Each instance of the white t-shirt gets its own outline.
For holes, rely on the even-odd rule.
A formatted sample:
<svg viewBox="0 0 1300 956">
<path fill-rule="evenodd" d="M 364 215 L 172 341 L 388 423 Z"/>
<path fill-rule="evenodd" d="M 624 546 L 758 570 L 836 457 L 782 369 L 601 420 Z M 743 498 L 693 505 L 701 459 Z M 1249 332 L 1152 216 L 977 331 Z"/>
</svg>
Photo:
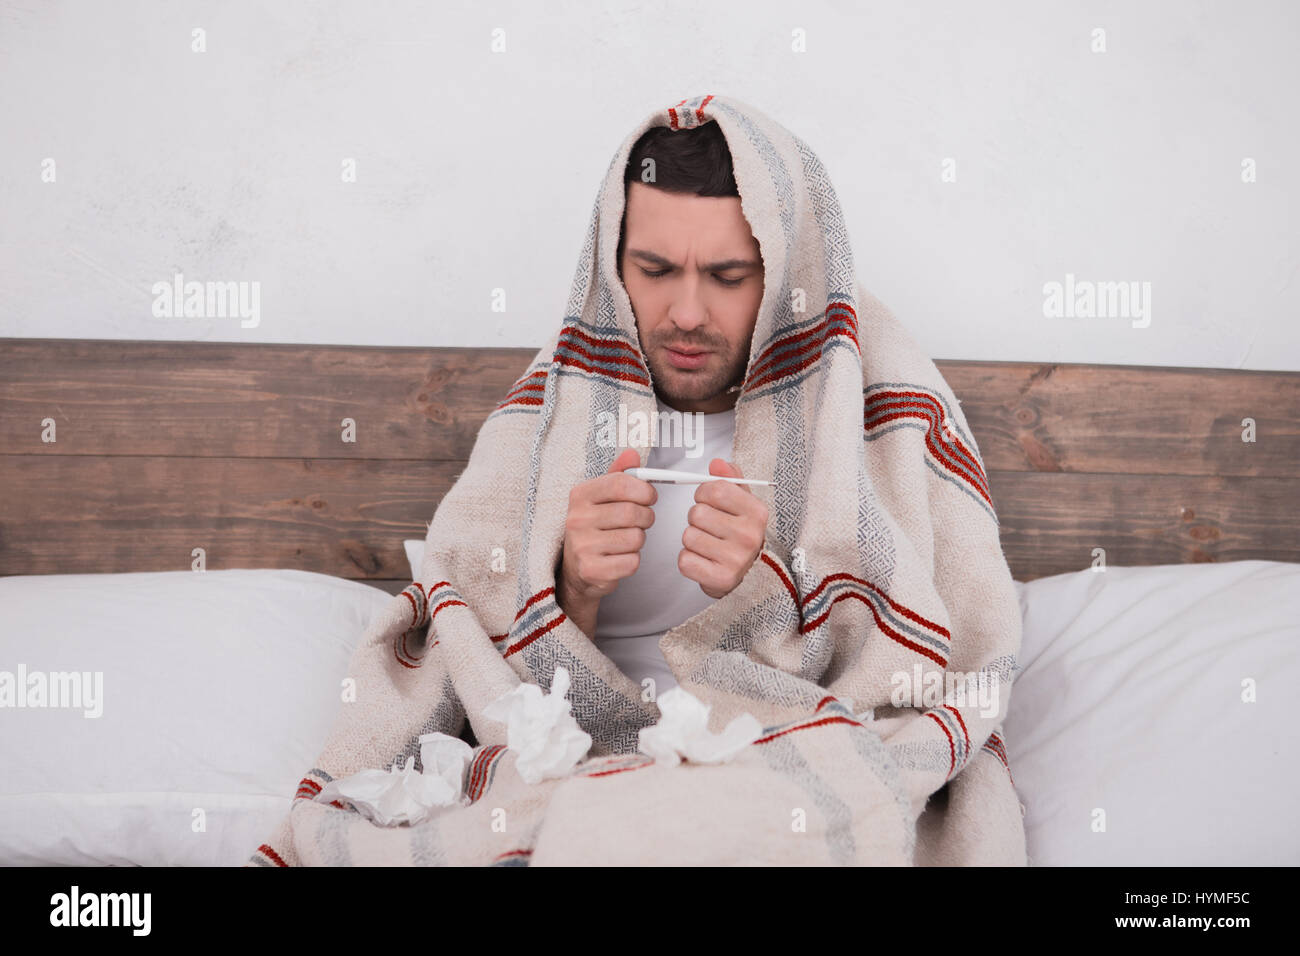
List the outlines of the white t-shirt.
<svg viewBox="0 0 1300 956">
<path fill-rule="evenodd" d="M 637 572 L 621 580 L 615 590 L 600 600 L 595 633 L 598 648 L 638 685 L 647 677 L 653 678 L 655 697 L 678 685 L 659 647 L 659 640 L 666 631 L 681 624 L 714 603 L 696 582 L 682 575 L 677 566 L 689 510 L 694 504 L 698 485 L 656 484 L 655 522 L 647 530 Z M 700 451 L 697 457 L 687 457 L 697 449 L 656 444 L 650 448 L 646 466 L 707 474 L 709 462 L 716 457 L 731 462 L 736 414 L 733 408 L 725 412 L 693 416 L 701 427 L 692 433 Z M 660 413 L 674 411 L 657 400 Z"/>
</svg>

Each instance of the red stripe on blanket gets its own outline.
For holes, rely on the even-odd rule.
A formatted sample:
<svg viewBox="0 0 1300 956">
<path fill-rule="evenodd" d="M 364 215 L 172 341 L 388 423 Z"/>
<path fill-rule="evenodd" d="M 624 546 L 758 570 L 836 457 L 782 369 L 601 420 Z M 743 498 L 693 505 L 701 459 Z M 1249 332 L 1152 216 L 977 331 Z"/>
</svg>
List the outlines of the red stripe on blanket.
<svg viewBox="0 0 1300 956">
<path fill-rule="evenodd" d="M 494 861 L 500 860 L 511 857 L 530 856 L 533 851 L 530 849 L 517 849 L 515 850 L 507 851 L 497 855 L 494 859 Z"/>
<path fill-rule="evenodd" d="M 680 128 L 679 125 L 676 108 L 682 106 L 687 101 L 684 99 L 675 104 L 675 107 L 668 107 L 668 113 L 670 122 L 669 124 L 671 129 L 676 130 Z"/>
<path fill-rule="evenodd" d="M 464 601 L 453 599 L 449 599 L 440 603 L 433 611 L 430 616 L 431 620 L 436 617 L 439 611 L 448 606 L 468 606 Z"/>
<path fill-rule="evenodd" d="M 852 335 L 842 328 L 828 329 L 821 341 L 789 352 L 773 360 L 774 370 L 753 377 L 745 387 L 747 392 L 766 384 L 792 376 L 818 362 L 825 349 L 825 344 L 834 336 L 841 336 L 857 343 Z M 796 365 L 777 369 L 776 365 L 791 357 L 808 352 Z"/>
<path fill-rule="evenodd" d="M 400 593 L 410 602 L 412 611 L 412 619 L 410 627 L 414 627 L 418 624 L 419 616 L 417 605 L 414 599 L 407 590 L 404 590 Z"/>
<path fill-rule="evenodd" d="M 618 358 L 603 356 L 598 360 L 611 361 L 629 361 L 644 371 L 639 353 L 627 343 L 617 338 L 603 338 L 591 335 L 569 325 L 561 333 L 561 343 L 566 339 L 576 339 L 594 348 L 608 348 L 621 349 L 627 353 L 626 358 Z M 596 360 L 596 356 L 572 342 L 566 342 L 570 347 L 580 350 L 589 358 Z"/>
<path fill-rule="evenodd" d="M 1009 778 L 1014 788 L 1014 778 L 1011 773 L 1005 751 L 1005 746 L 1002 740 L 995 734 L 991 734 L 989 739 L 981 749 L 989 750 L 1004 766 L 1008 774 Z"/>
<path fill-rule="evenodd" d="M 968 729 L 960 713 L 955 707 L 945 704 L 940 707 L 949 712 L 955 716 L 962 730 L 964 741 L 964 750 L 969 756 L 970 748 L 970 741 Z"/>
<path fill-rule="evenodd" d="M 981 486 L 985 478 L 978 464 L 958 439 L 934 439 L 935 435 L 943 431 L 943 423 L 947 420 L 935 404 L 905 401 L 886 403 L 872 409 L 871 418 L 864 420 L 864 428 L 871 429 L 885 423 L 903 418 L 922 418 L 928 423 L 926 444 L 933 452 L 937 451 L 936 441 L 942 441 L 944 447 L 951 449 L 952 453 L 959 461 L 952 464 L 942 459 L 945 466 L 974 484 Z"/>
<path fill-rule="evenodd" d="M 855 342 L 858 329 L 856 312 L 847 303 L 835 302 L 827 306 L 817 323 L 801 331 L 780 337 L 760 353 L 759 362 L 755 364 L 755 371 L 759 370 L 761 363 L 768 361 L 775 356 L 777 352 L 782 352 L 789 347 L 809 339 L 821 332 L 825 332 L 831 323 L 843 323 L 847 325 Z"/>
<path fill-rule="evenodd" d="M 518 621 L 531 606 L 543 598 L 554 593 L 555 589 L 553 585 L 538 592 L 527 600 L 521 609 L 518 611 L 513 620 Z"/>
<path fill-rule="evenodd" d="M 497 407 L 501 407 L 509 403 L 518 396 L 525 398 L 521 393 L 536 391 L 544 392 L 547 370 L 540 370 L 517 381 L 512 389 Z"/>
<path fill-rule="evenodd" d="M 601 375 L 618 380 L 631 382 L 637 384 L 648 385 L 649 381 L 644 375 L 633 375 L 593 366 L 566 355 L 559 355 L 556 360 L 561 364 L 581 369 L 592 374 Z"/>
<path fill-rule="evenodd" d="M 857 319 L 852 308 L 841 302 L 828 307 L 819 323 L 802 331 L 778 340 L 769 346 L 761 353 L 750 374 L 755 379 L 765 374 L 774 366 L 791 357 L 804 354 L 811 350 L 825 345 L 831 335 L 842 335 L 849 338 L 857 345 Z M 841 323 L 848 328 L 837 327 Z M 805 344 L 794 347 L 801 342 Z"/>
<path fill-rule="evenodd" d="M 757 382 L 781 377 L 793 373 L 794 368 L 770 375 L 776 367 L 795 357 L 814 357 L 820 354 L 833 336 L 844 336 L 857 345 L 855 325 L 849 317 L 838 315 L 805 331 L 779 341 L 768 347 L 760 357 L 750 374 L 751 381 Z"/>
<path fill-rule="evenodd" d="M 942 720 L 934 712 L 926 712 L 924 715 L 934 720 L 940 727 L 948 739 L 950 751 L 950 767 L 947 776 L 951 776 L 952 772 L 955 767 L 955 742 L 950 732 Z"/>
<path fill-rule="evenodd" d="M 880 411 L 910 408 L 932 411 L 942 431 L 944 421 L 948 420 L 942 405 L 935 397 L 923 392 L 909 391 L 882 391 L 874 394 L 868 398 L 871 415 L 877 415 Z M 983 478 L 983 474 L 978 462 L 960 442 L 950 442 L 944 438 L 945 443 L 952 446 L 954 453 L 969 467 Z"/>
<path fill-rule="evenodd" d="M 796 374 L 816 364 L 820 359 L 820 354 L 813 354 L 805 358 L 794 366 L 782 369 L 777 373 L 766 376 L 762 379 L 749 382 L 745 387 L 745 391 L 751 391 L 761 386 Z"/>
<path fill-rule="evenodd" d="M 614 356 L 597 354 L 578 341 L 562 339 L 561 343 L 567 348 L 578 353 L 587 360 L 593 363 L 610 363 L 622 366 L 627 366 L 639 372 L 643 372 L 644 368 L 638 356 L 634 353 L 629 356 Z M 611 340 L 596 340 L 600 343 L 591 348 L 627 347 L 623 342 Z"/>
<path fill-rule="evenodd" d="M 813 630 L 827 619 L 835 605 L 845 599 L 856 599 L 865 604 L 881 631 L 901 645 L 934 661 L 941 667 L 947 667 L 947 660 L 931 649 L 915 643 L 887 625 L 876 609 L 873 603 L 859 593 L 848 591 L 835 596 L 827 610 L 820 616 L 806 623 L 801 629 L 801 633 Z"/>
<path fill-rule="evenodd" d="M 407 650 L 406 641 L 408 636 L 414 628 L 408 628 L 403 632 L 398 640 L 394 642 L 394 651 L 395 659 L 401 664 L 409 669 L 416 669 L 421 666 L 420 662 Z M 411 663 L 403 659 L 403 655 L 417 662 Z"/>
<path fill-rule="evenodd" d="M 487 774 L 492 762 L 500 753 L 506 749 L 504 745 L 492 745 L 479 752 L 471 768 L 471 776 L 469 794 L 472 800 L 477 800 L 481 795 L 486 784 Z"/>
<path fill-rule="evenodd" d="M 266 844 L 263 844 L 258 847 L 258 851 L 272 861 L 276 866 L 283 867 L 288 867 L 288 865 L 278 853 L 273 848 Z"/>
<path fill-rule="evenodd" d="M 503 653 L 503 657 L 507 657 L 527 646 L 541 636 L 548 632 L 566 619 L 565 614 L 561 613 L 558 617 L 549 623 L 538 628 L 525 637 L 510 647 Z"/>
<path fill-rule="evenodd" d="M 614 768 L 609 770 L 591 772 L 584 776 L 591 777 L 601 777 L 630 771 L 653 765 L 653 761 L 648 761 L 627 766 Z"/>
<path fill-rule="evenodd" d="M 696 110 L 697 121 L 701 124 L 705 122 L 704 108 L 713 97 L 712 93 L 703 99 L 700 105 Z"/>
<path fill-rule="evenodd" d="M 974 487 L 987 502 L 992 505 L 985 475 L 977 460 L 960 441 L 936 438 L 946 420 L 941 406 L 932 396 L 916 392 L 882 392 L 867 398 L 867 409 L 864 413 L 864 431 L 869 431 L 885 423 L 905 418 L 922 418 L 927 424 L 925 443 L 933 458 L 942 466 Z M 958 461 L 954 462 L 940 452 L 940 442 Z M 879 414 L 883 411 L 893 411 L 893 414 Z"/>
<path fill-rule="evenodd" d="M 480 768 L 484 758 L 486 751 L 480 751 L 474 758 L 471 764 L 469 781 L 466 790 L 466 794 L 472 802 L 478 799 L 477 785 L 480 774 Z"/>
<path fill-rule="evenodd" d="M 798 596 L 792 583 L 778 563 L 771 558 L 767 553 L 762 553 L 761 558 L 764 562 L 769 565 L 776 574 L 789 593 L 792 600 L 798 610 L 799 604 Z"/>
<path fill-rule="evenodd" d="M 836 580 L 849 580 L 862 586 L 877 594 L 890 605 L 893 610 L 912 621 L 940 635 L 950 644 L 952 635 L 946 628 L 925 618 L 893 599 L 881 589 L 872 583 L 847 573 L 835 573 L 825 577 L 819 584 L 804 600 L 805 606 L 815 599 L 828 584 Z"/>
<path fill-rule="evenodd" d="M 789 728 L 755 740 L 755 744 L 765 743 L 787 734 L 820 726 L 833 723 L 844 723 L 859 726 L 863 726 L 860 722 L 843 716 L 832 716 L 819 719 L 809 723 Z"/>
</svg>

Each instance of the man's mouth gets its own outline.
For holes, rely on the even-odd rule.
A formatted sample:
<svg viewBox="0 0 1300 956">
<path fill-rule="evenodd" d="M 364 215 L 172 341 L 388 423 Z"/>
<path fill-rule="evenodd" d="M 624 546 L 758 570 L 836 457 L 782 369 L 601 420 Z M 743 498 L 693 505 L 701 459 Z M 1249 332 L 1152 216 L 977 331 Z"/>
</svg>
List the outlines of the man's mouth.
<svg viewBox="0 0 1300 956">
<path fill-rule="evenodd" d="M 674 367 L 681 369 L 696 369 L 704 365 L 710 353 L 706 350 L 679 349 L 665 346 L 668 360 Z"/>
</svg>

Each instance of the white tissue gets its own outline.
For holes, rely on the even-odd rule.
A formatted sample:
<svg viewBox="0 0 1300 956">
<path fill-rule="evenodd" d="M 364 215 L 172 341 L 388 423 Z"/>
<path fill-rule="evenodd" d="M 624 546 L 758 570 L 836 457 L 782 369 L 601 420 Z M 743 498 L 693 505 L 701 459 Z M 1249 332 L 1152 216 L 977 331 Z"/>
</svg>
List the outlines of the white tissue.
<svg viewBox="0 0 1300 956">
<path fill-rule="evenodd" d="M 472 756 L 473 748 L 463 740 L 439 732 L 420 736 L 422 773 L 414 771 L 414 756 L 409 756 L 401 770 L 395 762 L 389 771 L 370 769 L 327 783 L 314 799 L 327 803 L 341 799 L 352 803 L 362 815 L 382 826 L 415 825 L 429 818 L 437 808 L 467 803 L 462 791 L 464 766 Z"/>
<path fill-rule="evenodd" d="M 562 666 L 556 666 L 550 694 L 545 694 L 537 684 L 523 683 L 483 708 L 483 714 L 487 717 L 507 724 L 507 747 L 516 753 L 516 770 L 525 782 L 532 784 L 545 778 L 565 776 L 587 753 L 593 741 L 590 735 L 583 731 L 570 711 L 570 702 L 565 698 L 570 685 L 568 670 Z"/>
<path fill-rule="evenodd" d="M 708 730 L 709 707 L 681 687 L 674 687 L 657 698 L 662 717 L 657 725 L 639 730 L 639 749 L 659 761 L 677 765 L 683 758 L 694 763 L 719 763 L 728 761 L 762 734 L 762 724 L 749 713 L 738 715 L 717 735 Z"/>
<path fill-rule="evenodd" d="M 424 776 L 434 776 L 442 779 L 456 800 L 463 795 L 464 772 L 466 763 L 473 758 L 474 749 L 462 739 L 438 732 L 423 734 L 419 739 L 423 772 Z"/>
</svg>

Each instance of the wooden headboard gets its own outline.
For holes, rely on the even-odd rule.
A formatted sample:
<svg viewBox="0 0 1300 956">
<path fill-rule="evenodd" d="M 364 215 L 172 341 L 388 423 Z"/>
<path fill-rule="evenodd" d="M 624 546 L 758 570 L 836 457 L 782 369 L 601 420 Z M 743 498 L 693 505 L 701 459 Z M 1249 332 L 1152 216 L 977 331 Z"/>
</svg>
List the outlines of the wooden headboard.
<svg viewBox="0 0 1300 956">
<path fill-rule="evenodd" d="M 463 469 L 479 427 L 534 355 L 536 349 L 397 348 L 96 340 L 0 339 L 0 575 L 188 570 L 193 548 L 204 548 L 207 568 L 295 568 L 365 581 L 395 593 L 410 582 L 401 540 L 424 537 L 436 505 Z M 1300 373 L 1122 366 L 943 361 L 937 364 L 961 401 L 985 463 L 1012 575 L 1021 581 L 1087 567 L 1100 547 L 1111 566 L 1251 559 L 1300 561 Z M 344 418 L 355 421 L 355 444 L 342 441 Z"/>
</svg>

